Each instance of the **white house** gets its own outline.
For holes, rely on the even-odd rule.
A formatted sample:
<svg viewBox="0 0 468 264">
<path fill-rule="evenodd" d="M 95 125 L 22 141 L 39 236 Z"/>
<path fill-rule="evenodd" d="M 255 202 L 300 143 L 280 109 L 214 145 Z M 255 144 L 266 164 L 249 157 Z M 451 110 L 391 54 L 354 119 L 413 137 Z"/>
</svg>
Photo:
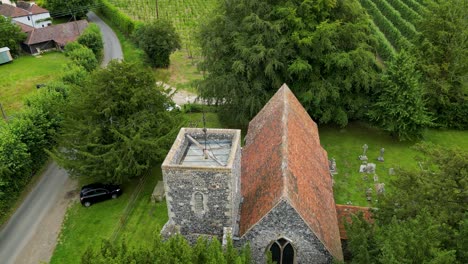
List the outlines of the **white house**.
<svg viewBox="0 0 468 264">
<path fill-rule="evenodd" d="M 49 11 L 36 5 L 25 2 L 17 1 L 16 7 L 12 5 L 6 4 L 0 4 L 0 15 L 12 18 L 12 20 L 35 28 L 39 28 L 46 27 L 51 25 L 51 19 Z"/>
</svg>

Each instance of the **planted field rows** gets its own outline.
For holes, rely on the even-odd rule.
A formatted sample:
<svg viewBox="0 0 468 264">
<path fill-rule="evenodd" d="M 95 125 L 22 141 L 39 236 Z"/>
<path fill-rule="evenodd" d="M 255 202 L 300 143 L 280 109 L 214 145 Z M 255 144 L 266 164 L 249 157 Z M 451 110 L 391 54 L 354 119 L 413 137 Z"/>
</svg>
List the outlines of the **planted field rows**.
<svg viewBox="0 0 468 264">
<path fill-rule="evenodd" d="M 394 49 L 399 50 L 408 48 L 412 45 L 411 42 L 416 40 L 419 34 L 415 26 L 423 19 L 423 15 L 427 13 L 427 9 L 418 0 L 360 0 L 361 5 L 367 10 L 373 21 L 372 26 L 379 45 L 376 48 L 382 58 L 387 59 L 394 55 Z"/>
<path fill-rule="evenodd" d="M 216 0 L 135 0 L 110 0 L 111 3 L 135 20 L 142 21 L 150 21 L 156 19 L 158 14 L 159 18 L 163 18 L 172 21 L 177 31 L 181 36 L 183 48 L 192 49 L 196 47 L 195 40 L 195 32 L 196 32 L 201 20 L 205 19 L 215 7 Z M 158 7 L 156 10 L 156 3 Z"/>
</svg>

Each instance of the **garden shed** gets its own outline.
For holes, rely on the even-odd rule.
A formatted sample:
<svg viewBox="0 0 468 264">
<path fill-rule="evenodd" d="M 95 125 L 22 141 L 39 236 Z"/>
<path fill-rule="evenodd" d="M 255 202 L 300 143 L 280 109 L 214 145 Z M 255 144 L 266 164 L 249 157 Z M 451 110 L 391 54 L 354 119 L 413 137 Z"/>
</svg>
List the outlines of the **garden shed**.
<svg viewBox="0 0 468 264">
<path fill-rule="evenodd" d="M 0 48 L 0 64 L 3 64 L 12 61 L 13 59 L 10 53 L 10 49 L 7 47 L 2 47 L 4 48 Z"/>
</svg>

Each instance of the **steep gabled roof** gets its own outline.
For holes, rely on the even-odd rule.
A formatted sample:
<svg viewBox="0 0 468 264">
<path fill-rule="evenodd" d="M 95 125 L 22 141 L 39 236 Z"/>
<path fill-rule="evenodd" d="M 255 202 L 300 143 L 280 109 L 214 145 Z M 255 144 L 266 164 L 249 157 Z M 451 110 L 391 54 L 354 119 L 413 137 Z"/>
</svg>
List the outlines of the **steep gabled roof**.
<svg viewBox="0 0 468 264">
<path fill-rule="evenodd" d="M 88 25 L 88 22 L 85 20 L 79 20 L 79 21 L 60 24 L 50 26 L 42 28 L 37 28 L 30 32 L 25 42 L 23 43 L 30 45 L 44 42 L 53 40 L 60 45 L 64 45 L 69 42 L 76 40 L 81 34 Z"/>
<path fill-rule="evenodd" d="M 352 221 L 352 217 L 353 215 L 357 216 L 360 213 L 362 213 L 365 220 L 372 223 L 372 219 L 371 208 L 367 207 L 344 205 L 336 204 L 336 208 L 339 225 L 341 239 L 347 239 L 347 236 L 345 226 L 345 222 L 351 223 Z"/>
<path fill-rule="evenodd" d="M 333 194 L 331 177 L 328 166 L 327 154 L 320 144 L 317 126 L 285 83 L 250 123 L 242 156 L 242 185 L 241 189 L 243 200 L 241 207 L 240 236 L 244 234 L 257 223 L 282 199 L 287 200 L 296 210 L 305 222 L 334 257 L 338 259 L 343 259 L 337 218 Z"/>
<path fill-rule="evenodd" d="M 8 17 L 14 18 L 18 17 L 27 16 L 29 15 L 29 12 L 25 10 L 11 5 L 5 4 L 1 4 L 0 7 L 0 15 L 2 15 Z"/>
</svg>

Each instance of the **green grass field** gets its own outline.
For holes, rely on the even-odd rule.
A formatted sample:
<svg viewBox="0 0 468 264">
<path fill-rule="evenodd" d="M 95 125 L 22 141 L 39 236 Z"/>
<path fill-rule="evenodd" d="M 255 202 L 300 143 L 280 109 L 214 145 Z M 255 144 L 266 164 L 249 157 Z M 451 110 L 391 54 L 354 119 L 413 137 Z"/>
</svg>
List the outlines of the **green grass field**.
<svg viewBox="0 0 468 264">
<path fill-rule="evenodd" d="M 57 78 L 61 74 L 63 66 L 68 60 L 63 53 L 53 52 L 37 56 L 32 56 L 24 55 L 7 64 L 0 65 L 0 103 L 2 104 L 7 116 L 11 115 L 20 110 L 26 97 L 36 91 L 36 84 L 42 84 Z"/>
<path fill-rule="evenodd" d="M 109 1 L 133 19 L 139 21 L 148 21 L 156 19 L 156 2 L 158 5 L 158 10 L 159 18 L 163 18 L 172 21 L 183 42 L 182 47 L 196 53 L 198 49 L 195 40 L 195 33 L 199 25 L 201 20 L 205 19 L 215 7 L 217 0 L 131 0 L 111 0 Z"/>
<path fill-rule="evenodd" d="M 390 183 L 392 177 L 398 177 L 398 169 L 415 170 L 420 170 L 417 160 L 417 156 L 421 156 L 419 152 L 413 149 L 414 142 L 398 142 L 383 131 L 360 124 L 348 124 L 350 125 L 343 129 L 325 126 L 320 128 L 320 137 L 322 145 L 328 152 L 329 159 L 335 158 L 338 170 L 338 174 L 334 176 L 335 183 L 334 188 L 335 201 L 340 204 L 344 204 L 349 201 L 354 205 L 369 206 L 376 206 L 375 200 L 378 200 L 375 190 L 375 186 L 373 174 L 368 174 L 367 179 L 363 179 L 366 175 L 358 172 L 361 162 L 357 157 L 363 153 L 362 145 L 367 144 L 369 147 L 367 152 L 368 162 L 376 163 L 376 173 L 379 179 L 378 182 L 386 184 L 385 188 L 386 192 L 391 191 L 392 187 Z M 425 141 L 440 145 L 451 147 L 457 147 L 464 149 L 468 149 L 468 131 L 436 130 L 428 130 L 425 134 Z M 373 199 L 372 203 L 367 203 L 365 191 L 369 188 L 373 189 Z M 384 162 L 377 161 L 381 148 L 385 148 L 384 158 Z M 394 168 L 397 173 L 393 176 L 389 175 L 389 168 Z"/>
</svg>

